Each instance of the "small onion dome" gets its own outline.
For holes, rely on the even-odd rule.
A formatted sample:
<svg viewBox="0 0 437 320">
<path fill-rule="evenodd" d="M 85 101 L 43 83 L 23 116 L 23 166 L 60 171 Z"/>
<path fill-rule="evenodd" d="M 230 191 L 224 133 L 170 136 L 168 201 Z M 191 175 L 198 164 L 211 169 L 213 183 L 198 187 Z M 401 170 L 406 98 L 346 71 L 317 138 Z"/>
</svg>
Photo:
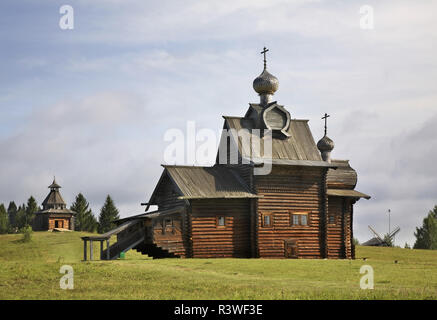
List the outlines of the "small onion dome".
<svg viewBox="0 0 437 320">
<path fill-rule="evenodd" d="M 332 151 L 334 147 L 334 143 L 330 138 L 325 135 L 324 137 L 319 140 L 317 144 L 317 148 L 322 152 L 324 151 L 328 151 L 328 152 Z"/>
<path fill-rule="evenodd" d="M 253 87 L 256 92 L 261 95 L 264 94 L 272 94 L 272 95 L 278 90 L 279 82 L 277 78 L 269 73 L 265 68 L 262 73 L 253 81 Z"/>
</svg>

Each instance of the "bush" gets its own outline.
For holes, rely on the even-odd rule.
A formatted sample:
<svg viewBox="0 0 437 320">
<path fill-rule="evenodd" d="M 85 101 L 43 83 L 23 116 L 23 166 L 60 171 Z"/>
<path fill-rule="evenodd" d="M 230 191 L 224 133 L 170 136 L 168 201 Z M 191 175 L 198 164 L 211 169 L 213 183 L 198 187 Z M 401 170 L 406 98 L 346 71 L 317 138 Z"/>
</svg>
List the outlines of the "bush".
<svg viewBox="0 0 437 320">
<path fill-rule="evenodd" d="M 353 238 L 353 243 L 356 247 L 356 245 L 360 245 L 360 243 L 358 239 L 357 238 Z"/>
<path fill-rule="evenodd" d="M 23 235 L 22 241 L 25 242 L 30 242 L 32 237 L 33 230 L 32 230 L 31 226 L 27 225 L 28 226 L 23 227 L 20 231 Z"/>
</svg>

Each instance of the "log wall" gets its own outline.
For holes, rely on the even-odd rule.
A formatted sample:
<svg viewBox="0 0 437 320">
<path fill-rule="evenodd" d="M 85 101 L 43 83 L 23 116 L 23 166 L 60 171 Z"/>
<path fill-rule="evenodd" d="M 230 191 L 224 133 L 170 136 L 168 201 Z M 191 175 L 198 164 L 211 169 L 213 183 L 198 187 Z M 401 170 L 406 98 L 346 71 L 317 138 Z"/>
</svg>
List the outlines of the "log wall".
<svg viewBox="0 0 437 320">
<path fill-rule="evenodd" d="M 177 214 L 168 215 L 153 219 L 150 226 L 146 226 L 146 228 L 150 227 L 152 234 L 152 242 L 161 248 L 170 252 L 179 257 L 186 257 L 190 255 L 189 244 L 186 236 L 188 232 L 187 228 L 186 215 L 185 213 L 175 213 Z"/>
<path fill-rule="evenodd" d="M 285 241 L 296 240 L 298 248 L 298 258 L 318 258 L 323 257 L 321 240 L 321 216 L 323 209 L 322 193 L 324 189 L 323 173 L 325 169 L 300 167 L 284 167 L 274 166 L 270 175 L 262 176 L 255 176 L 254 186 L 258 194 L 264 197 L 257 200 L 257 249 L 259 257 L 266 257 L 285 258 Z M 290 215 L 294 212 L 308 212 L 308 226 L 291 226 Z M 262 226 L 262 213 L 272 213 L 273 227 L 267 228 Z"/>
<path fill-rule="evenodd" d="M 250 239 L 250 200 L 246 199 L 207 199 L 203 200 L 192 200 L 190 219 L 191 228 L 192 256 L 196 258 L 240 257 L 250 257 L 251 246 Z M 217 216 L 225 216 L 225 226 L 217 226 Z"/>
<path fill-rule="evenodd" d="M 327 223 L 327 244 L 328 258 L 334 259 L 337 258 L 352 258 L 352 235 L 351 202 L 347 198 L 339 197 L 329 197 L 328 202 L 328 217 L 332 215 L 335 219 L 335 223 Z"/>
<path fill-rule="evenodd" d="M 60 224 L 59 228 L 70 229 L 70 225 L 69 223 L 70 219 L 68 218 L 61 218 L 49 217 L 48 220 L 48 230 L 51 230 L 55 228 L 55 221 L 59 221 L 60 223 Z"/>
</svg>

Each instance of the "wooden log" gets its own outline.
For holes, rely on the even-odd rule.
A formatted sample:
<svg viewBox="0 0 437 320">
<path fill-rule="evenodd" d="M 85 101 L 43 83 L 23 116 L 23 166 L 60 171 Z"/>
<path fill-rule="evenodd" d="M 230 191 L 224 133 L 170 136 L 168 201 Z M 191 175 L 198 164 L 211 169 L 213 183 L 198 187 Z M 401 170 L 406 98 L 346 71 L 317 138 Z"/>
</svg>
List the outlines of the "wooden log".
<svg viewBox="0 0 437 320">
<path fill-rule="evenodd" d="M 83 240 L 84 242 L 84 261 L 88 260 L 87 259 L 87 240 Z"/>
<path fill-rule="evenodd" d="M 103 252 L 103 240 L 101 240 L 100 243 L 100 260 L 102 260 Z"/>
<path fill-rule="evenodd" d="M 89 240 L 90 246 L 90 261 L 94 260 L 93 259 L 93 241 L 91 240 Z"/>
</svg>

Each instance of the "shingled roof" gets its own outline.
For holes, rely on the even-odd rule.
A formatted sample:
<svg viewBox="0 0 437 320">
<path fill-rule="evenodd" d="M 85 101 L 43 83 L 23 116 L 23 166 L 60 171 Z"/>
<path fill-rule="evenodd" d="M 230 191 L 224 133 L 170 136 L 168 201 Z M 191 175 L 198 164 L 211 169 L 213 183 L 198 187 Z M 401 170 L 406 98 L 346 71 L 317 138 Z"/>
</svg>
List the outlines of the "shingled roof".
<svg viewBox="0 0 437 320">
<path fill-rule="evenodd" d="M 56 183 L 55 178 L 52 183 L 48 188 L 50 188 L 50 192 L 47 196 L 42 203 L 43 209 L 36 214 L 59 214 L 63 215 L 68 214 L 75 214 L 75 212 L 67 209 L 66 203 L 62 197 L 59 191 L 61 187 L 60 185 Z"/>
<path fill-rule="evenodd" d="M 182 198 L 186 199 L 207 198 L 253 198 L 257 196 L 250 192 L 248 188 L 240 177 L 227 168 L 222 166 L 205 167 L 175 166 L 164 166 L 170 175 L 172 179 L 177 185 L 183 195 Z"/>
<path fill-rule="evenodd" d="M 177 188 L 180 194 L 179 199 L 196 199 L 219 198 L 255 198 L 258 196 L 251 192 L 242 179 L 230 169 L 223 166 L 218 165 L 211 167 L 182 166 L 172 165 L 163 165 L 165 171 L 163 173 L 168 175 Z M 153 204 L 155 192 L 154 192 L 149 202 Z M 159 186 L 159 182 L 155 189 L 156 191 Z"/>
<path fill-rule="evenodd" d="M 52 189 L 48 195 L 42 203 L 42 204 L 44 208 L 48 207 L 47 208 L 51 207 L 55 205 L 66 205 L 66 204 L 59 191 L 58 190 L 54 190 Z"/>
<path fill-rule="evenodd" d="M 292 119 L 287 130 L 289 137 L 285 139 L 272 137 L 272 156 L 273 162 L 280 160 L 282 164 L 310 166 L 334 166 L 323 161 L 318 150 L 308 125 L 308 120 L 304 120 Z M 226 129 L 235 129 L 237 132 L 242 129 L 248 129 L 250 133 L 252 129 L 256 129 L 256 125 L 253 119 L 248 118 L 224 116 Z M 250 149 L 242 146 L 242 139 L 238 139 L 238 150 L 242 158 L 248 159 L 253 158 Z M 254 145 L 259 145 L 262 150 L 264 146 L 264 140 L 259 138 L 257 135 L 251 134 L 256 144 Z M 238 137 L 232 136 L 235 142 Z"/>
</svg>

